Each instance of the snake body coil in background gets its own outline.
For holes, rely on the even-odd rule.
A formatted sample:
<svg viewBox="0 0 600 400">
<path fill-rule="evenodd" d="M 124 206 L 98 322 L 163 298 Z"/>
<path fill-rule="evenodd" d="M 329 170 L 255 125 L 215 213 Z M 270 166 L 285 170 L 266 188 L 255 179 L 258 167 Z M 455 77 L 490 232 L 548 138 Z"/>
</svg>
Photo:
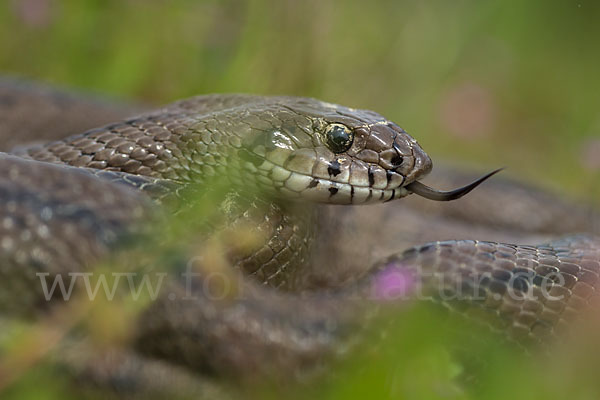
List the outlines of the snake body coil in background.
<svg viewBox="0 0 600 400">
<path fill-rule="evenodd" d="M 12 153 L 0 153 L 0 307 L 5 315 L 32 319 L 63 305 L 57 298 L 45 301 L 40 285 L 40 273 L 52 280 L 70 273 L 91 272 L 103 261 L 132 248 L 160 258 L 159 253 L 136 243 L 135 237 L 147 238 L 159 248 L 165 239 L 155 235 L 163 210 L 174 203 L 179 213 L 190 212 L 182 202 L 211 195 L 211 184 L 226 189 L 218 204 L 222 218 L 201 225 L 202 234 L 190 233 L 166 245 L 180 253 L 169 259 L 171 278 L 153 303 L 132 322 L 128 362 L 104 360 L 110 367 L 85 366 L 97 378 L 102 368 L 110 369 L 107 380 L 136 374 L 160 377 L 162 368 L 180 368 L 245 379 L 263 375 L 289 376 L 312 368 L 351 342 L 365 317 L 393 292 L 398 277 L 424 288 L 427 298 L 466 315 L 483 316 L 493 330 L 503 332 L 520 344 L 547 343 L 573 317 L 595 303 L 600 271 L 600 240 L 591 234 L 572 236 L 537 246 L 470 240 L 435 242 L 402 250 L 420 240 L 438 237 L 461 239 L 483 228 L 475 223 L 438 226 L 411 219 L 422 203 L 411 209 L 391 201 L 415 193 L 438 200 L 457 199 L 482 181 L 453 192 L 437 192 L 419 182 L 433 167 L 430 159 L 413 138 L 396 124 L 371 111 L 358 110 L 306 98 L 235 95 L 211 95 L 184 100 L 158 110 L 55 141 L 27 146 L 35 137 L 14 141 L 21 146 Z M 592 232 L 597 216 L 554 201 L 536 204 L 544 195 L 533 190 L 519 197 L 526 216 L 485 236 L 522 239 L 581 231 Z M 231 278 L 228 296 L 216 300 L 206 277 L 216 270 Z M 191 258 L 198 262 L 191 282 L 180 278 Z M 493 197 L 511 196 L 498 185 L 489 187 Z M 207 244 L 218 235 L 222 252 L 213 252 Z M 246 246 L 237 231 L 246 229 L 252 238 Z M 356 205 L 377 202 L 373 207 L 340 207 L 331 204 Z M 234 268 L 225 272 L 216 265 L 231 264 Z M 452 301 L 445 299 L 449 291 L 455 295 Z M 544 220 L 544 210 L 552 210 Z"/>
</svg>

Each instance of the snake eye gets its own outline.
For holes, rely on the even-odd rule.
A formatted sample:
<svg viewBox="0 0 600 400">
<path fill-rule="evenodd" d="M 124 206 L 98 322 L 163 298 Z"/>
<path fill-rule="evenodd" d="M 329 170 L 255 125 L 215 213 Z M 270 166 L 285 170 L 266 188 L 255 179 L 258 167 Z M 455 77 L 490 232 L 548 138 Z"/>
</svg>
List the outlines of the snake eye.
<svg viewBox="0 0 600 400">
<path fill-rule="evenodd" d="M 325 135 L 327 143 L 328 148 L 335 153 L 340 153 L 346 151 L 351 147 L 354 137 L 354 133 L 349 128 L 344 125 L 340 124 L 331 124 L 326 127 L 325 131 Z"/>
</svg>

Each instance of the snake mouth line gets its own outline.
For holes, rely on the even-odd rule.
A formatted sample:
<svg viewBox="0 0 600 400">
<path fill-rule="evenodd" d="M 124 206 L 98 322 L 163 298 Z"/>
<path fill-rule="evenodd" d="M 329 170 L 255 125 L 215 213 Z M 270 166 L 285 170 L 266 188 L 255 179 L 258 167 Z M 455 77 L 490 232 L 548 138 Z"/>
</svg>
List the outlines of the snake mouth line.
<svg viewBox="0 0 600 400">
<path fill-rule="evenodd" d="M 380 189 L 335 181 L 288 170 L 264 158 L 263 163 L 247 172 L 245 176 L 258 183 L 261 188 L 268 190 L 275 190 L 291 198 L 303 198 L 322 203 L 339 204 L 365 204 L 385 202 L 406 196 L 411 193 L 403 186 L 390 189 Z"/>
</svg>

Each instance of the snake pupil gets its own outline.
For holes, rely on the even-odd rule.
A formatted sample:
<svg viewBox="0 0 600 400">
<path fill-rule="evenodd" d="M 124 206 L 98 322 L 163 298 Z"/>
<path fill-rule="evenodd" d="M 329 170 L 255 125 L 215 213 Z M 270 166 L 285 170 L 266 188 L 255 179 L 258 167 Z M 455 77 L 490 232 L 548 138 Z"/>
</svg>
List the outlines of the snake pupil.
<svg viewBox="0 0 600 400">
<path fill-rule="evenodd" d="M 353 133 L 350 129 L 343 125 L 339 124 L 330 124 L 326 129 L 326 134 L 327 144 L 330 149 L 335 153 L 340 153 L 345 151 L 349 149 L 352 144 L 353 140 Z"/>
</svg>

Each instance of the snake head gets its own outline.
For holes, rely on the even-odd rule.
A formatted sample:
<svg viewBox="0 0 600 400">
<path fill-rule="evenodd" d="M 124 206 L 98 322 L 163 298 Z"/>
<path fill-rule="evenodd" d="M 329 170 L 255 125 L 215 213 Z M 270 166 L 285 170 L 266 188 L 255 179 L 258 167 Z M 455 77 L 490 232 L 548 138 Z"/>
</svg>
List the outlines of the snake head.
<svg viewBox="0 0 600 400">
<path fill-rule="evenodd" d="M 342 204 L 357 204 L 389 201 L 413 193 L 432 200 L 443 201 L 458 199 L 472 190 L 499 170 L 493 172 L 464 187 L 444 192 L 429 187 L 418 181 L 432 170 L 432 161 L 413 137 L 396 124 L 372 111 L 349 108 L 309 98 L 287 97 L 253 97 L 254 110 L 245 108 L 242 117 L 244 126 L 258 127 L 246 138 L 247 142 L 238 153 L 247 165 L 241 169 L 246 171 L 245 182 L 254 181 L 263 189 L 276 191 L 288 198 L 299 198 L 318 202 Z"/>
<path fill-rule="evenodd" d="M 353 109 L 312 99 L 287 97 L 270 98 L 270 104 L 262 104 L 261 120 L 270 124 L 274 128 L 264 130 L 262 134 L 253 136 L 251 144 L 244 149 L 244 154 L 253 156 L 255 166 L 252 175 L 264 187 L 275 187 L 279 193 L 289 197 L 321 202 L 343 204 L 357 204 L 389 201 L 409 194 L 405 186 L 429 173 L 432 167 L 431 160 L 414 139 L 395 123 L 372 111 Z"/>
</svg>

